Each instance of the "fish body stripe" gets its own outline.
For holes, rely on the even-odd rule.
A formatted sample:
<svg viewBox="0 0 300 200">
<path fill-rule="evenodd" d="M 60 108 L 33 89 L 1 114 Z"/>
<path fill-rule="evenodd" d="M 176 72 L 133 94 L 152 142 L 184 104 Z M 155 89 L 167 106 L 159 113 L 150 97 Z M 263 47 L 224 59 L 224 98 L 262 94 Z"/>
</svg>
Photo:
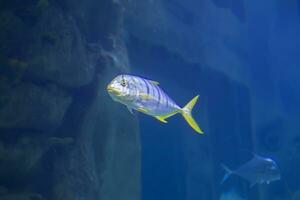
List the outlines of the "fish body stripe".
<svg viewBox="0 0 300 200">
<path fill-rule="evenodd" d="M 153 90 L 153 95 L 154 99 L 158 100 L 156 99 L 158 99 L 158 91 L 156 87 L 157 86 L 151 83 L 150 84 Z"/>
<path fill-rule="evenodd" d="M 166 104 L 168 97 L 166 95 L 163 95 L 162 101 L 161 101 L 163 105 L 167 106 L 166 105 Z"/>
<path fill-rule="evenodd" d="M 169 98 L 167 98 L 166 102 L 166 106 L 169 107 Z"/>
<path fill-rule="evenodd" d="M 157 104 L 156 107 L 158 108 L 160 106 L 161 102 L 161 96 L 164 94 L 162 94 L 160 89 L 159 89 L 157 85 L 155 85 L 156 90 L 158 94 Z"/>
<path fill-rule="evenodd" d="M 129 106 L 137 109 L 143 107 L 141 108 L 146 108 L 149 112 L 148 114 L 155 116 L 161 116 L 166 115 L 180 109 L 174 101 L 168 97 L 168 95 L 157 85 L 149 81 L 149 80 L 134 76 L 126 80 L 130 82 L 129 85 L 131 90 L 135 90 L 134 91 L 129 93 L 135 96 L 134 97 L 132 101 L 130 101 L 130 105 Z M 141 94 L 145 94 L 150 97 L 152 97 L 153 98 L 146 99 L 142 98 Z"/>
<path fill-rule="evenodd" d="M 150 93 L 150 89 L 148 84 L 146 80 L 145 79 L 141 79 L 143 82 L 146 89 L 146 94 L 149 95 Z"/>
<path fill-rule="evenodd" d="M 131 90 L 132 92 L 133 97 L 134 95 L 133 102 L 137 102 L 138 100 L 138 94 L 137 96 L 138 92 L 138 88 L 137 87 L 139 82 L 137 78 L 135 77 L 130 77 L 131 79 L 129 80 L 133 82 L 133 86 Z"/>
<path fill-rule="evenodd" d="M 154 89 L 152 85 L 146 80 L 141 78 L 141 79 L 144 83 L 146 88 L 146 94 L 152 96 L 154 96 Z"/>
<path fill-rule="evenodd" d="M 150 91 L 149 95 L 155 97 L 155 90 L 153 86 L 147 81 L 145 82 L 148 84 Z"/>
</svg>

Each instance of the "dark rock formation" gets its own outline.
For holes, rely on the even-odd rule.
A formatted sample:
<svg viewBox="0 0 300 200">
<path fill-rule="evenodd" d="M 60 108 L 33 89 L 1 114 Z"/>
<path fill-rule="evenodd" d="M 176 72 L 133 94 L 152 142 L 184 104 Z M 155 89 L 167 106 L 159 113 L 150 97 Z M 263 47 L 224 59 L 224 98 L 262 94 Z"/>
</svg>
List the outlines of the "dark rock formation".
<svg viewBox="0 0 300 200">
<path fill-rule="evenodd" d="M 247 37 L 245 24 L 230 11 L 216 6 L 216 2 L 211 0 L 204 0 L 200 1 L 188 0 L 183 2 L 175 0 L 170 2 L 162 0 L 158 1 L 144 1 L 132 0 L 128 6 L 127 11 L 126 25 L 129 35 L 136 37 L 140 40 L 157 46 L 161 46 L 172 53 L 181 57 L 190 63 L 198 63 L 203 66 L 207 66 L 222 71 L 235 79 L 243 80 L 245 75 L 244 70 L 238 67 L 242 65 L 248 65 L 244 63 L 244 58 L 240 58 L 233 49 L 228 49 L 228 41 L 234 41 L 229 43 L 240 53 L 245 52 L 246 44 L 237 42 L 232 44 L 235 41 L 239 41 Z M 237 1 L 225 1 L 230 8 Z M 227 67 L 224 67 L 225 60 Z M 224 58 L 222 63 L 220 58 Z"/>
<path fill-rule="evenodd" d="M 54 172 L 55 182 L 54 193 L 54 199 L 63 200 L 69 200 L 79 197 L 83 199 L 118 199 L 122 198 L 131 199 L 139 199 L 139 175 L 140 169 L 139 161 L 135 158 L 139 157 L 138 136 L 138 131 L 135 126 L 136 122 L 136 118 L 129 113 L 126 108 L 109 101 L 109 96 L 100 92 L 106 89 L 106 83 L 114 76 L 115 72 L 111 72 L 111 69 L 106 69 L 102 77 L 98 77 L 96 81 L 95 97 L 87 107 L 85 112 L 81 119 L 82 123 L 75 127 L 70 127 L 70 131 L 76 132 L 78 136 L 74 146 L 68 150 L 66 155 L 62 155 L 55 161 Z"/>
<path fill-rule="evenodd" d="M 121 199 L 140 200 L 140 146 L 138 126 L 136 117 L 130 114 L 127 109 L 113 102 L 106 92 L 106 85 L 117 74 L 129 70 L 126 48 L 120 36 L 122 28 L 124 6 L 122 2 L 109 0 L 101 1 L 92 0 L 84 2 L 47 0 L 24 1 L 21 5 L 18 1 L 1 1 L 0 6 L 0 152 L 0 200 L 42 200 L 46 199 L 59 200 L 91 200 L 102 199 L 113 200 Z"/>
<path fill-rule="evenodd" d="M 1 197 L 2 200 L 45 200 L 41 195 L 37 194 L 24 193 L 22 194 L 9 194 L 2 196 Z"/>
<path fill-rule="evenodd" d="M 95 69 L 94 64 L 90 61 L 86 50 L 84 38 L 76 24 L 76 21 L 70 16 L 62 12 L 57 8 L 50 8 L 41 15 L 36 27 L 32 30 L 35 35 L 33 43 L 27 49 L 28 55 L 26 55 L 30 60 L 26 74 L 32 78 L 44 81 L 52 81 L 67 87 L 77 87 L 88 84 L 93 78 Z"/>
<path fill-rule="evenodd" d="M 56 128 L 60 125 L 67 110 L 71 102 L 72 97 L 62 90 L 54 85 L 44 86 L 43 87 L 30 83 L 23 83 L 18 85 L 5 88 L 1 92 L 0 126 L 0 128 L 9 129 L 22 129 L 37 130 L 48 131 Z"/>
</svg>

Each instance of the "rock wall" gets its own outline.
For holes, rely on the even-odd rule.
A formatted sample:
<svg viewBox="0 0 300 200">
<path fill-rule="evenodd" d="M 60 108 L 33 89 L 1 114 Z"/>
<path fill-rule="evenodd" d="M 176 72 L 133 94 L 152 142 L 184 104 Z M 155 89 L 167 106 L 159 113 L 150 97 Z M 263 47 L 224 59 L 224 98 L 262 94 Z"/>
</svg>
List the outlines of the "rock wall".
<svg viewBox="0 0 300 200">
<path fill-rule="evenodd" d="M 126 48 L 120 37 L 123 19 L 123 2 L 106 0 L 102 1 L 95 1 L 91 0 L 83 2 L 77 1 L 36 0 L 20 2 L 16 1 L 1 1 L 0 9 L 0 127 L 0 199 L 7 200 L 47 199 L 58 200 L 88 200 L 99 199 L 103 200 L 124 199 L 136 200 L 140 199 L 140 145 L 137 119 L 120 105 L 113 103 L 106 91 L 106 85 L 116 74 L 129 71 L 127 53 Z"/>
</svg>

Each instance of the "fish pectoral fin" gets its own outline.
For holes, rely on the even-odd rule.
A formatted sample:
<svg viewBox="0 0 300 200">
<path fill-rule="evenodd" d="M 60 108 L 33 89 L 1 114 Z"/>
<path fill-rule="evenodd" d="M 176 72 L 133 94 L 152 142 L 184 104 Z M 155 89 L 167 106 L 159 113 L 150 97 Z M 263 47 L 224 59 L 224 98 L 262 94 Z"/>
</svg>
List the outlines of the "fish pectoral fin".
<svg viewBox="0 0 300 200">
<path fill-rule="evenodd" d="M 164 117 L 159 116 L 155 116 L 155 118 L 164 123 L 168 123 L 167 122 Z"/>
<path fill-rule="evenodd" d="M 140 95 L 139 93 L 140 98 L 144 100 L 149 100 L 154 98 L 150 95 L 145 93 L 141 93 Z"/>
<path fill-rule="evenodd" d="M 140 112 L 147 114 L 148 112 L 148 110 L 144 108 L 138 108 L 137 110 Z"/>
<path fill-rule="evenodd" d="M 149 80 L 152 84 L 157 85 L 159 85 L 159 82 L 151 80 Z"/>
<path fill-rule="evenodd" d="M 127 106 L 127 107 L 131 114 L 135 114 L 133 112 L 133 109 L 131 107 Z"/>
</svg>

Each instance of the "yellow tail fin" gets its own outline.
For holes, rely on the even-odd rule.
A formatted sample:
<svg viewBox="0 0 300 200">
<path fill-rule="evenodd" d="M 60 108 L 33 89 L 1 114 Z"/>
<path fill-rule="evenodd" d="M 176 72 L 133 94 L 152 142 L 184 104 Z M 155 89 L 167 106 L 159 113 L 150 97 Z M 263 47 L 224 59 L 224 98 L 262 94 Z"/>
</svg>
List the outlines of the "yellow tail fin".
<svg viewBox="0 0 300 200">
<path fill-rule="evenodd" d="M 198 95 L 192 99 L 187 105 L 182 108 L 182 112 L 181 112 L 183 116 L 190 126 L 197 132 L 201 134 L 205 134 L 204 133 L 200 128 L 195 120 L 193 119 L 192 114 L 192 110 L 197 101 L 199 97 L 199 95 Z"/>
</svg>

